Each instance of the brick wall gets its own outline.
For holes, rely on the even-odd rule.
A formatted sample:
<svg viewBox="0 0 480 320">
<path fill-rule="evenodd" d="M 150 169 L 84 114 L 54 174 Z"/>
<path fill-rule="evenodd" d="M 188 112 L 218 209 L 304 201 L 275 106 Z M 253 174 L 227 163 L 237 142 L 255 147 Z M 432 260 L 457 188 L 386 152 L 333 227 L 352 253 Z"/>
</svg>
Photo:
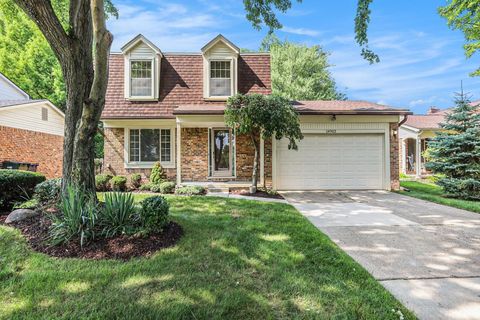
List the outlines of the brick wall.
<svg viewBox="0 0 480 320">
<path fill-rule="evenodd" d="M 61 177 L 62 173 L 63 151 L 63 137 L 61 136 L 26 130 L 0 126 L 0 162 L 5 161 L 11 161 L 33 163 L 38 163 L 37 171 L 45 174 L 47 178 Z"/>
<path fill-rule="evenodd" d="M 390 123 L 390 166 L 391 186 L 392 190 L 399 190 L 400 186 L 399 175 L 399 149 L 400 143 L 399 145 L 398 130 L 398 123 Z"/>
<path fill-rule="evenodd" d="M 269 139 L 264 141 L 264 176 L 265 186 L 268 187 L 272 187 L 272 140 L 273 138 Z"/>
<path fill-rule="evenodd" d="M 105 128 L 104 131 L 105 135 L 104 154 L 104 164 L 103 169 L 104 173 L 108 173 L 114 175 L 120 175 L 129 176 L 134 173 L 138 173 L 142 174 L 142 178 L 146 181 L 149 177 L 151 172 L 151 168 L 125 168 L 124 161 L 124 128 Z M 168 179 L 175 180 L 176 172 L 174 168 L 165 169 Z"/>
</svg>

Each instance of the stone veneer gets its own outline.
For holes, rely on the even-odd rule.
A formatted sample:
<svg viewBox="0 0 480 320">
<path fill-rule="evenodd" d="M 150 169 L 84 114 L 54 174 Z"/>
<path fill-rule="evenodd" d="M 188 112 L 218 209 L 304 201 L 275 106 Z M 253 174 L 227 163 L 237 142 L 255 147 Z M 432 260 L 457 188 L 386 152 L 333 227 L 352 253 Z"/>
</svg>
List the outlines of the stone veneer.
<svg viewBox="0 0 480 320">
<path fill-rule="evenodd" d="M 390 123 L 390 170 L 391 190 L 399 190 L 400 186 L 399 173 L 400 175 L 399 166 L 399 150 L 400 144 L 398 136 L 399 135 L 398 130 L 398 123 Z"/>
<path fill-rule="evenodd" d="M 61 177 L 62 173 L 63 151 L 63 136 L 55 135 L 39 132 L 8 127 L 0 126 L 0 162 L 7 161 L 33 163 L 38 164 L 37 171 L 43 173 L 48 178 L 52 178 Z"/>
</svg>

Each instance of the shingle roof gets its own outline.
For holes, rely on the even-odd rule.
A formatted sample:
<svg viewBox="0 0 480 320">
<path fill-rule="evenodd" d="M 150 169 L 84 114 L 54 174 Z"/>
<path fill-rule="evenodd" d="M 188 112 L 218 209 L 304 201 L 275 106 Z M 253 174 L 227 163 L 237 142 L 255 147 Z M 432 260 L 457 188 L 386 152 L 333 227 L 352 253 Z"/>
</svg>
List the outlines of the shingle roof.
<svg viewBox="0 0 480 320">
<path fill-rule="evenodd" d="M 316 101 L 294 101 L 293 104 L 300 114 L 412 114 L 408 109 L 399 109 L 384 105 L 366 101 L 344 100 L 328 100 L 326 101 L 318 100 Z"/>
<path fill-rule="evenodd" d="M 446 115 L 442 112 L 441 114 L 435 113 L 436 114 L 422 115 L 412 115 L 408 116 L 407 120 L 404 124 L 411 127 L 419 129 L 436 129 L 440 128 L 440 123 L 444 121 L 444 115 Z"/>
<path fill-rule="evenodd" d="M 26 99 L 24 100 L 0 100 L 0 108 L 4 107 L 8 107 L 17 105 L 28 104 L 45 101 L 48 101 L 44 99 L 34 100 Z"/>
<path fill-rule="evenodd" d="M 102 119 L 116 119 L 169 118 L 174 118 L 173 109 L 180 105 L 192 105 L 199 109 L 214 105 L 218 106 L 219 102 L 203 100 L 203 59 L 202 55 L 172 54 L 165 54 L 161 63 L 160 96 L 158 101 L 129 101 L 124 98 L 124 59 L 122 54 L 111 54 L 109 62 L 109 81 L 107 89 L 105 108 L 102 114 Z M 238 60 L 238 91 L 245 94 L 252 93 L 271 94 L 270 68 L 270 55 L 259 55 L 241 54 Z"/>
<path fill-rule="evenodd" d="M 348 101 L 332 100 L 330 101 L 293 101 L 292 104 L 300 114 L 411 114 L 407 109 L 398 109 L 383 105 L 364 101 Z M 210 105 L 206 106 L 192 105 L 181 105 L 173 111 L 174 114 L 223 114 L 226 105 Z"/>
</svg>

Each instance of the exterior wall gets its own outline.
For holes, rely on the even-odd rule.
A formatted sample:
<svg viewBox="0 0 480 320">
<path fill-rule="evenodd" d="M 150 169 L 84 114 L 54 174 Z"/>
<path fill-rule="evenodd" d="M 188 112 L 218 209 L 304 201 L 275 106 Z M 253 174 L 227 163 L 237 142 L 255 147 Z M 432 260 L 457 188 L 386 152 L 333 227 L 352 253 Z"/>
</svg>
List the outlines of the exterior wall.
<svg viewBox="0 0 480 320">
<path fill-rule="evenodd" d="M 269 139 L 264 141 L 264 179 L 265 185 L 267 188 L 271 188 L 273 184 L 272 177 L 272 167 L 273 163 L 272 154 L 272 140 L 273 138 Z"/>
<path fill-rule="evenodd" d="M 61 177 L 62 173 L 63 149 L 63 137 L 61 136 L 26 130 L 2 126 L 0 126 L 0 162 L 5 161 L 9 161 L 35 163 L 39 165 L 37 171 L 45 174 L 47 178 Z"/>
<path fill-rule="evenodd" d="M 398 136 L 399 136 L 398 129 L 398 123 L 390 123 L 390 174 L 391 190 L 399 190 L 400 188 L 399 174 L 400 174 L 399 168 L 400 154 L 399 150 L 400 144 Z"/>
<path fill-rule="evenodd" d="M 252 174 L 254 158 L 254 148 L 248 136 L 240 135 L 236 137 L 236 163 L 235 167 L 236 171 L 236 178 L 213 178 L 209 179 L 208 174 L 208 128 L 182 128 L 181 137 L 181 163 L 182 181 L 188 182 L 193 181 L 207 181 L 211 180 L 216 181 L 250 181 Z"/>
<path fill-rule="evenodd" d="M 0 100 L 22 100 L 29 99 L 28 95 L 15 86 L 6 78 L 1 74 L 0 75 Z"/>
<path fill-rule="evenodd" d="M 64 134 L 64 117 L 46 103 L 33 103 L 9 108 L 4 108 L 0 109 L 0 126 L 5 126 L 32 131 L 41 132 L 54 135 L 63 136 Z M 48 120 L 42 120 L 42 108 L 46 108 L 48 111 Z"/>
<path fill-rule="evenodd" d="M 129 176 L 134 173 L 140 173 L 145 180 L 149 178 L 151 172 L 151 168 L 125 168 L 124 157 L 124 128 L 105 128 L 104 131 L 105 136 L 104 153 L 104 173 L 115 175 L 120 175 Z M 175 179 L 176 173 L 175 168 L 164 169 L 168 179 L 173 180 Z"/>
</svg>

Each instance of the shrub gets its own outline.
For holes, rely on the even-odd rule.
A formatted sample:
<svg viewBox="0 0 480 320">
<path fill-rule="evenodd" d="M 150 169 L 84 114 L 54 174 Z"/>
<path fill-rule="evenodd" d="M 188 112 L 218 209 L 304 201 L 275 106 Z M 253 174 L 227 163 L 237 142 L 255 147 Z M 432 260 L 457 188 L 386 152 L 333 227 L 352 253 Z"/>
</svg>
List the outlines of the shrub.
<svg viewBox="0 0 480 320">
<path fill-rule="evenodd" d="M 139 188 L 139 190 L 146 191 L 150 191 L 152 186 L 152 184 L 148 183 L 146 183 L 142 185 Z"/>
<path fill-rule="evenodd" d="M 34 209 L 39 206 L 39 201 L 35 198 L 33 198 L 24 202 L 18 203 L 13 206 L 13 209 Z"/>
<path fill-rule="evenodd" d="M 35 186 L 39 183 L 45 181 L 45 176 L 39 173 L 27 171 L 3 169 L 0 169 L 0 210 L 7 210 L 11 209 L 15 202 L 25 200 L 29 198 L 33 195 Z"/>
<path fill-rule="evenodd" d="M 189 196 L 194 195 L 200 195 L 205 193 L 205 188 L 201 186 L 185 186 L 177 189 L 176 189 L 175 193 L 179 195 L 185 195 Z"/>
<path fill-rule="evenodd" d="M 108 191 L 110 188 L 110 181 L 112 178 L 112 176 L 108 174 L 101 174 L 95 176 L 95 180 L 96 190 L 99 191 Z"/>
<path fill-rule="evenodd" d="M 154 184 L 150 186 L 150 191 L 157 193 L 158 193 L 162 192 L 160 190 L 160 184 Z"/>
<path fill-rule="evenodd" d="M 105 201 L 103 209 L 100 213 L 99 218 L 100 224 L 104 227 L 102 232 L 107 238 L 118 234 L 127 233 L 133 230 L 133 216 L 135 212 L 134 198 L 131 193 L 126 193 L 115 192 L 111 193 L 106 193 L 104 200 Z"/>
<path fill-rule="evenodd" d="M 127 178 L 123 176 L 115 176 L 110 180 L 111 186 L 113 191 L 124 191 L 126 190 Z"/>
<path fill-rule="evenodd" d="M 159 184 L 162 182 L 166 180 L 166 174 L 163 168 L 160 163 L 161 162 L 156 162 L 153 167 L 151 173 L 150 178 L 150 182 L 153 184 Z"/>
<path fill-rule="evenodd" d="M 94 239 L 95 237 L 97 221 L 97 204 L 90 194 L 86 193 L 84 190 L 68 186 L 66 193 L 61 195 L 61 215 L 51 215 L 52 223 L 49 231 L 50 239 L 54 245 L 56 245 L 67 242 L 75 237 L 79 237 L 81 248 L 89 240 Z"/>
<path fill-rule="evenodd" d="M 167 225 L 168 221 L 169 207 L 168 203 L 164 197 L 160 196 L 154 196 L 145 199 L 142 201 L 141 206 L 140 215 L 139 215 L 142 226 L 147 233 L 156 232 L 160 232 Z"/>
<path fill-rule="evenodd" d="M 35 187 L 34 192 L 34 198 L 38 200 L 38 202 L 42 204 L 49 203 L 57 202 L 60 198 L 61 190 L 61 186 L 62 180 L 59 178 L 55 179 L 51 179 L 40 183 Z"/>
<path fill-rule="evenodd" d="M 130 176 L 130 183 L 132 187 L 132 188 L 137 189 L 140 187 L 141 183 L 141 178 L 142 180 L 141 174 L 135 173 Z"/>
<path fill-rule="evenodd" d="M 160 193 L 165 194 L 167 194 L 174 193 L 176 184 L 173 182 L 167 181 L 160 184 L 159 185 Z"/>
</svg>

